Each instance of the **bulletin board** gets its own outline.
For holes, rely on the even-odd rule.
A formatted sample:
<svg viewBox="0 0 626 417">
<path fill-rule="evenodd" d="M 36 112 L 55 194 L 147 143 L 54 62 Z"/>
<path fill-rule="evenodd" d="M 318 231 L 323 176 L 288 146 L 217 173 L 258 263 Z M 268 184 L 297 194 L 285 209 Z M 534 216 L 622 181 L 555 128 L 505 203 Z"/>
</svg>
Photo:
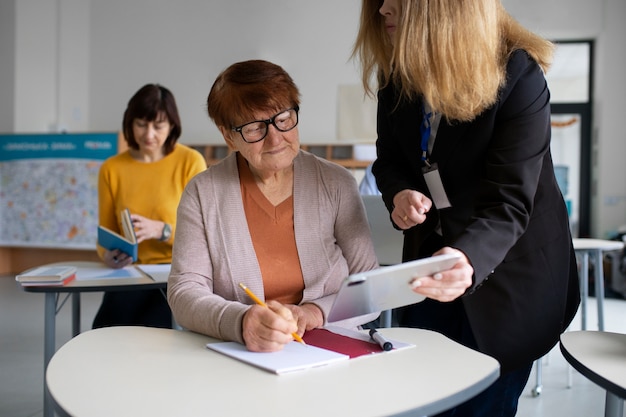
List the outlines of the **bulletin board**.
<svg viewBox="0 0 626 417">
<path fill-rule="evenodd" d="M 99 168 L 104 160 L 117 153 L 118 133 L 49 134 L 0 134 L 0 246 L 72 249 L 95 249 L 98 218 L 98 206 L 97 185 Z"/>
</svg>

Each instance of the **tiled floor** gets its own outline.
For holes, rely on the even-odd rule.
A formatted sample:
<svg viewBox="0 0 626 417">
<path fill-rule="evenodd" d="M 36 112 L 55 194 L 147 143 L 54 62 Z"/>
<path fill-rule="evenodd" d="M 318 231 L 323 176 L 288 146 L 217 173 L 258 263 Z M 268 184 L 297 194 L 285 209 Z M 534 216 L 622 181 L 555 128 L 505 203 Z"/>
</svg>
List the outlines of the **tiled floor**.
<svg viewBox="0 0 626 417">
<path fill-rule="evenodd" d="M 44 294 L 25 293 L 16 284 L 13 277 L 0 277 L 0 417 L 42 417 L 43 391 L 43 324 Z M 604 408 L 604 392 L 579 374 L 572 372 L 573 387 L 567 388 L 568 368 L 557 346 L 544 360 L 543 375 L 543 392 L 536 398 L 531 393 L 535 383 L 534 371 L 521 399 L 518 417 L 573 417 L 582 416 L 587 417 L 602 416 Z M 626 300 L 607 299 L 605 305 L 605 330 L 626 333 Z M 82 318 L 82 330 L 89 329 L 101 298 L 101 293 L 86 293 L 81 296 Z M 57 345 L 60 346 L 70 338 L 71 332 L 70 304 L 69 300 L 57 317 Z M 596 329 L 596 305 L 593 297 L 589 302 L 588 329 Z M 575 318 L 571 330 L 580 329 L 580 318 Z"/>
</svg>

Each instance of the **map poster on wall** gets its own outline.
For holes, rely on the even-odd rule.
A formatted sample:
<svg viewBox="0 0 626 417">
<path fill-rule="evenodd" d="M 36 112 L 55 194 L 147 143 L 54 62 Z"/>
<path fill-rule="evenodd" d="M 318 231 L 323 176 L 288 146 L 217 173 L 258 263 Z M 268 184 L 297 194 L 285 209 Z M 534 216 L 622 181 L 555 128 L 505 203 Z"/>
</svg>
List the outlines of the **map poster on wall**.
<svg viewBox="0 0 626 417">
<path fill-rule="evenodd" d="M 81 249 L 95 249 L 98 220 L 97 181 L 100 166 L 105 159 L 117 153 L 118 133 L 68 134 L 0 134 L 0 246 Z"/>
</svg>

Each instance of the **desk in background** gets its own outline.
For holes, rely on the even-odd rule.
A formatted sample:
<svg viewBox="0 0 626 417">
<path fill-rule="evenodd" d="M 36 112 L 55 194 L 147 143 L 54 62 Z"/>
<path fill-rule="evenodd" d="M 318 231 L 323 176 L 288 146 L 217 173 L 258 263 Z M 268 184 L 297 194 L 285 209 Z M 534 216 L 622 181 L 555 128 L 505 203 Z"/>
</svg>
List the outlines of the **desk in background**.
<svg viewBox="0 0 626 417">
<path fill-rule="evenodd" d="M 619 241 L 584 238 L 574 238 L 573 241 L 574 250 L 580 258 L 581 310 L 581 329 L 586 330 L 587 326 L 586 319 L 589 278 L 589 258 L 593 259 L 594 264 L 595 296 L 597 301 L 598 327 L 599 330 L 604 330 L 604 294 L 605 290 L 604 285 L 603 258 L 603 254 L 607 252 L 621 250 L 624 248 L 624 243 Z"/>
<path fill-rule="evenodd" d="M 139 327 L 111 327 L 84 332 L 67 343 L 56 352 L 47 369 L 46 379 L 58 413 L 75 417 L 122 416 L 233 416 L 254 415 L 291 416 L 342 416 L 432 415 L 461 403 L 483 391 L 499 377 L 499 364 L 495 359 L 465 347 L 436 332 L 419 329 L 397 328 L 384 329 L 384 335 L 391 339 L 416 344 L 414 348 L 365 357 L 285 375 L 276 375 L 207 349 L 205 344 L 219 340 L 188 331 Z"/>
<path fill-rule="evenodd" d="M 91 274 L 95 271 L 102 270 L 102 277 L 109 275 L 112 270 L 106 267 L 102 262 L 73 262 L 69 261 L 46 265 L 71 265 L 77 267 L 77 279 L 64 286 L 20 286 L 25 292 L 40 293 L 45 293 L 44 326 L 44 370 L 46 369 L 56 349 L 56 314 L 63 306 L 68 296 L 72 296 L 72 335 L 77 336 L 80 332 L 80 293 L 85 292 L 118 291 L 145 290 L 150 289 L 165 289 L 167 284 L 166 280 L 156 280 L 145 274 L 139 273 L 137 277 L 125 278 L 99 278 L 81 279 L 81 275 L 87 271 Z M 44 377 L 44 417 L 52 417 L 54 413 Z M 62 300 L 60 296 L 64 293 L 68 295 Z"/>
</svg>

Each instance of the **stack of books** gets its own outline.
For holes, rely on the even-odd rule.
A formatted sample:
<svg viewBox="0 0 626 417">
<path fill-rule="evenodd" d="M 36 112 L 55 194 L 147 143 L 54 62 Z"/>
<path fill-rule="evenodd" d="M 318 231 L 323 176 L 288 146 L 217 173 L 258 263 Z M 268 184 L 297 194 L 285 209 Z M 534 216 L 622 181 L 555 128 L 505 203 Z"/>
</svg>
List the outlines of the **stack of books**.
<svg viewBox="0 0 626 417">
<path fill-rule="evenodd" d="M 75 279 L 77 269 L 73 266 L 43 266 L 31 270 L 16 276 L 16 280 L 23 286 L 63 286 Z"/>
</svg>

